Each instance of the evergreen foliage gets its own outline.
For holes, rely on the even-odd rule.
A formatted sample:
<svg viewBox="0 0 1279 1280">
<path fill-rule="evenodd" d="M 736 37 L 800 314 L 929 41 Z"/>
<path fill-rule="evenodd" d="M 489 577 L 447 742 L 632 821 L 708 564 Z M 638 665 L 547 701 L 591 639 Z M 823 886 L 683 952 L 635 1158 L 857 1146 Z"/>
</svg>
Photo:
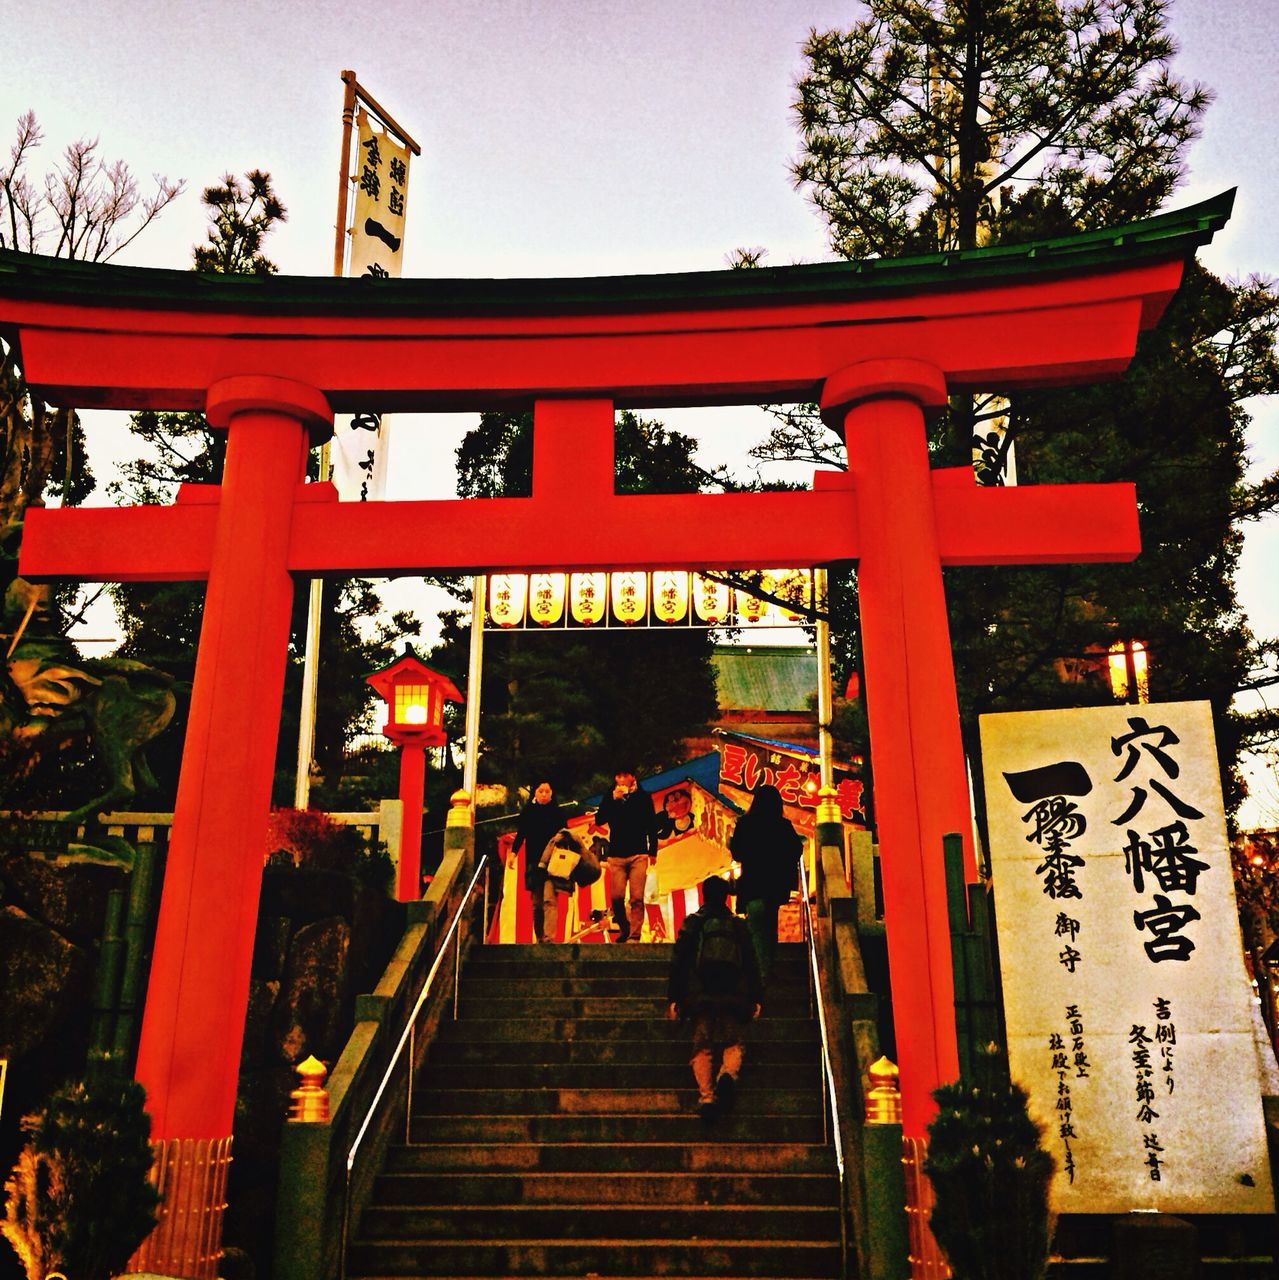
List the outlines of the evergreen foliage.
<svg viewBox="0 0 1279 1280">
<path fill-rule="evenodd" d="M 159 1195 L 147 1179 L 152 1162 L 144 1089 L 135 1082 L 113 1076 L 99 1062 L 85 1081 L 66 1085 L 54 1092 L 42 1112 L 24 1119 L 28 1139 L 6 1186 L 6 1215 L 0 1231 L 17 1253 L 29 1280 L 44 1280 L 50 1272 L 59 1271 L 78 1280 L 106 1280 L 118 1274 L 155 1224 Z"/>
<path fill-rule="evenodd" d="M 1041 1130 L 1027 1114 L 1028 1094 L 1019 1086 L 1001 1078 L 992 1066 L 990 1083 L 977 1085 L 962 1081 L 940 1087 L 932 1095 L 941 1108 L 929 1127 L 929 1144 L 924 1168 L 937 1198 L 930 1219 L 931 1230 L 950 1263 L 954 1280 L 1043 1280 L 1052 1233 L 1048 1194 L 1055 1161 L 1041 1146 Z"/>
<path fill-rule="evenodd" d="M 976 247 L 989 234 L 1003 241 L 1031 238 L 1024 225 L 1038 208 L 1062 209 L 1076 226 L 1122 225 L 1155 210 L 1179 183 L 1182 151 L 1195 136 L 1210 95 L 1201 85 L 1182 82 L 1168 68 L 1176 46 L 1166 26 L 1167 0 L 867 0 L 868 15 L 845 31 L 811 32 L 803 50 L 810 67 L 798 83 L 795 110 L 803 135 L 803 151 L 791 170 L 827 219 L 835 252 L 850 258 Z M 1016 182 L 1027 195 L 1009 199 L 1009 184 Z"/>
<path fill-rule="evenodd" d="M 287 212 L 273 190 L 270 175 L 255 168 L 247 173 L 243 185 L 234 174 L 226 174 L 220 183 L 206 188 L 202 194 L 202 202 L 210 211 L 212 223 L 207 233 L 206 243 L 193 248 L 195 270 L 220 274 L 244 274 L 267 275 L 277 273 L 278 267 L 261 252 L 262 242 L 276 224 L 287 220 Z"/>
</svg>

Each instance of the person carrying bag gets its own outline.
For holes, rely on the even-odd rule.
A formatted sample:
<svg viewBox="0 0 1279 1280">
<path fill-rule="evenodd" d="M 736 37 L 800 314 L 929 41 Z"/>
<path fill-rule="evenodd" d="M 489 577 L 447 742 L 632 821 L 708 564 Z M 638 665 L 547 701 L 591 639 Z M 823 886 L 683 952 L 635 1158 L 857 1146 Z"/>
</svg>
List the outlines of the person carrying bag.
<svg viewBox="0 0 1279 1280">
<path fill-rule="evenodd" d="M 593 847 L 580 841 L 565 827 L 561 827 L 546 845 L 537 864 L 546 877 L 542 890 L 542 913 L 544 932 L 540 940 L 554 940 L 558 921 L 558 893 L 570 894 L 575 888 L 589 886 L 600 878 L 601 868 L 599 859 Z"/>
</svg>

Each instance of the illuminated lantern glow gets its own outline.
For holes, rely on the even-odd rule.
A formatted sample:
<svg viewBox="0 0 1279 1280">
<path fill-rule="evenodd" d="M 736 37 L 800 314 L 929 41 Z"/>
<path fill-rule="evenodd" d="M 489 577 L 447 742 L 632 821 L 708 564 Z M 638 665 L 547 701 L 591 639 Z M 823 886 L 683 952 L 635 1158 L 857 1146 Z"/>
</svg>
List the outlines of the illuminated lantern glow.
<svg viewBox="0 0 1279 1280">
<path fill-rule="evenodd" d="M 529 592 L 528 611 L 530 619 L 540 626 L 545 627 L 558 624 L 564 616 L 566 577 L 563 573 L 541 573 L 531 575 L 529 579 Z"/>
<path fill-rule="evenodd" d="M 684 621 L 688 614 L 689 596 L 689 576 L 688 572 L 660 570 L 652 573 L 652 595 L 654 616 L 661 622 L 669 625 Z"/>
<path fill-rule="evenodd" d="M 706 577 L 696 572 L 693 576 L 693 601 L 695 615 L 700 622 L 714 625 L 726 621 L 729 612 L 731 597 L 729 588 L 723 583 Z"/>
<path fill-rule="evenodd" d="M 1111 645 L 1108 651 L 1108 672 L 1112 694 L 1117 700 L 1144 703 L 1149 702 L 1148 673 L 1148 655 L 1144 644 L 1139 641 L 1118 641 Z"/>
<path fill-rule="evenodd" d="M 431 700 L 432 690 L 429 684 L 401 684 L 394 687 L 394 701 L 391 708 L 391 718 L 395 724 L 406 726 L 424 726 L 430 723 Z"/>
<path fill-rule="evenodd" d="M 611 599 L 613 616 L 623 625 L 630 626 L 643 621 L 647 613 L 647 598 L 648 576 L 645 572 L 614 572 L 611 576 Z"/>
<path fill-rule="evenodd" d="M 738 622 L 749 625 L 759 624 L 768 614 L 770 607 L 769 602 L 758 598 L 741 589 L 735 590 L 735 605 Z M 761 589 L 768 589 L 769 585 L 768 575 L 764 575 L 761 580 Z"/>
<path fill-rule="evenodd" d="M 571 574 L 569 590 L 571 618 L 585 627 L 599 624 L 604 618 L 608 602 L 608 587 L 607 574 L 600 572 L 588 573 Z"/>
<path fill-rule="evenodd" d="M 495 625 L 508 628 L 522 625 L 525 616 L 528 587 L 528 576 L 521 574 L 498 574 L 490 576 L 488 596 L 490 618 Z"/>
<path fill-rule="evenodd" d="M 805 569 L 775 569 L 765 575 L 765 587 L 774 594 L 793 603 L 793 607 L 778 606 L 778 611 L 783 619 L 791 621 L 804 619 L 812 604 L 812 572 Z"/>
</svg>

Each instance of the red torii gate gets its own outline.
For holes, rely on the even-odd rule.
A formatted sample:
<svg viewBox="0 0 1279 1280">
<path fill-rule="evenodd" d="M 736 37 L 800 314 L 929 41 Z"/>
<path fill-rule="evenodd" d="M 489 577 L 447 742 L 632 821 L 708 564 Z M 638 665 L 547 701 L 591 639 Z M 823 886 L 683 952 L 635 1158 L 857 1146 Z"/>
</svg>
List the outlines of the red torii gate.
<svg viewBox="0 0 1279 1280">
<path fill-rule="evenodd" d="M 958 1074 L 941 835 L 971 828 L 941 569 L 949 565 L 1133 559 L 1140 549 L 1132 485 L 976 488 L 969 469 L 929 470 L 924 419 L 954 391 L 1052 386 L 1117 376 L 1178 287 L 1186 258 L 1229 217 L 1233 191 L 1196 207 L 1117 229 L 1049 242 L 912 259 L 634 278 L 524 281 L 386 281 L 220 277 L 80 264 L 0 253 L 0 324 L 17 341 L 28 382 L 49 402 L 87 407 L 201 410 L 229 436 L 221 486 L 183 486 L 173 507 L 28 511 L 20 564 L 24 576 L 105 581 L 208 580 L 199 652 L 138 1064 L 157 1138 L 227 1139 L 231 1127 L 271 781 L 294 577 L 460 570 L 751 567 L 857 559 L 865 670 L 906 1132 L 919 1135 L 933 1110 L 928 1091 Z M 613 493 L 614 408 L 817 400 L 847 441 L 849 473 L 818 473 L 811 492 L 626 496 Z M 360 410 L 462 410 L 533 405 L 534 483 L 531 498 L 342 504 L 329 484 L 303 484 L 306 450 L 330 431 L 333 413 Z"/>
</svg>

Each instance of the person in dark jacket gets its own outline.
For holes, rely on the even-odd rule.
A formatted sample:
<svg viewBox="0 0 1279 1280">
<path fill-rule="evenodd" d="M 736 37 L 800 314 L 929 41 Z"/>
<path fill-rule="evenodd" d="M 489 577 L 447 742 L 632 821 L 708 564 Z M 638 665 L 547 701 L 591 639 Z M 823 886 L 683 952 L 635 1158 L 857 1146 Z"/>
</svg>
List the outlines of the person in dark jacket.
<svg viewBox="0 0 1279 1280">
<path fill-rule="evenodd" d="M 564 825 L 564 815 L 555 799 L 552 784 L 548 781 L 542 781 L 535 788 L 532 799 L 520 814 L 510 855 L 513 860 L 523 848 L 525 853 L 524 885 L 531 899 L 534 936 L 538 942 L 545 941 L 544 894 L 548 873 L 539 863 L 548 843 Z"/>
<path fill-rule="evenodd" d="M 614 786 L 601 802 L 594 817 L 595 827 L 608 827 L 609 852 L 606 864 L 607 886 L 613 914 L 619 930 L 618 942 L 639 942 L 644 918 L 644 888 L 648 867 L 656 863 L 658 848 L 656 815 L 649 794 L 639 787 L 634 774 L 626 769 L 614 774 Z"/>
<path fill-rule="evenodd" d="M 764 784 L 755 791 L 750 810 L 739 819 L 729 843 L 730 850 L 741 868 L 736 890 L 738 910 L 744 911 L 756 951 L 762 976 L 767 981 L 776 954 L 778 908 L 787 902 L 798 883 L 798 864 L 803 848 L 803 842 L 783 813 L 781 794 L 774 786 Z"/>
<path fill-rule="evenodd" d="M 727 903 L 730 887 L 726 881 L 713 875 L 701 884 L 702 908 L 684 919 L 675 943 L 668 987 L 667 1017 L 693 1021 L 693 1041 L 690 1062 L 697 1085 L 699 1115 L 709 1121 L 732 1105 L 743 1060 L 746 1026 L 760 1011 L 763 987 L 755 951 L 745 922 L 730 912 Z M 719 957 L 712 967 L 709 957 L 711 929 L 736 944 L 731 949 L 737 963 L 725 965 L 722 940 L 714 947 Z M 721 1056 L 718 1074 L 714 1071 L 716 1051 Z"/>
</svg>

